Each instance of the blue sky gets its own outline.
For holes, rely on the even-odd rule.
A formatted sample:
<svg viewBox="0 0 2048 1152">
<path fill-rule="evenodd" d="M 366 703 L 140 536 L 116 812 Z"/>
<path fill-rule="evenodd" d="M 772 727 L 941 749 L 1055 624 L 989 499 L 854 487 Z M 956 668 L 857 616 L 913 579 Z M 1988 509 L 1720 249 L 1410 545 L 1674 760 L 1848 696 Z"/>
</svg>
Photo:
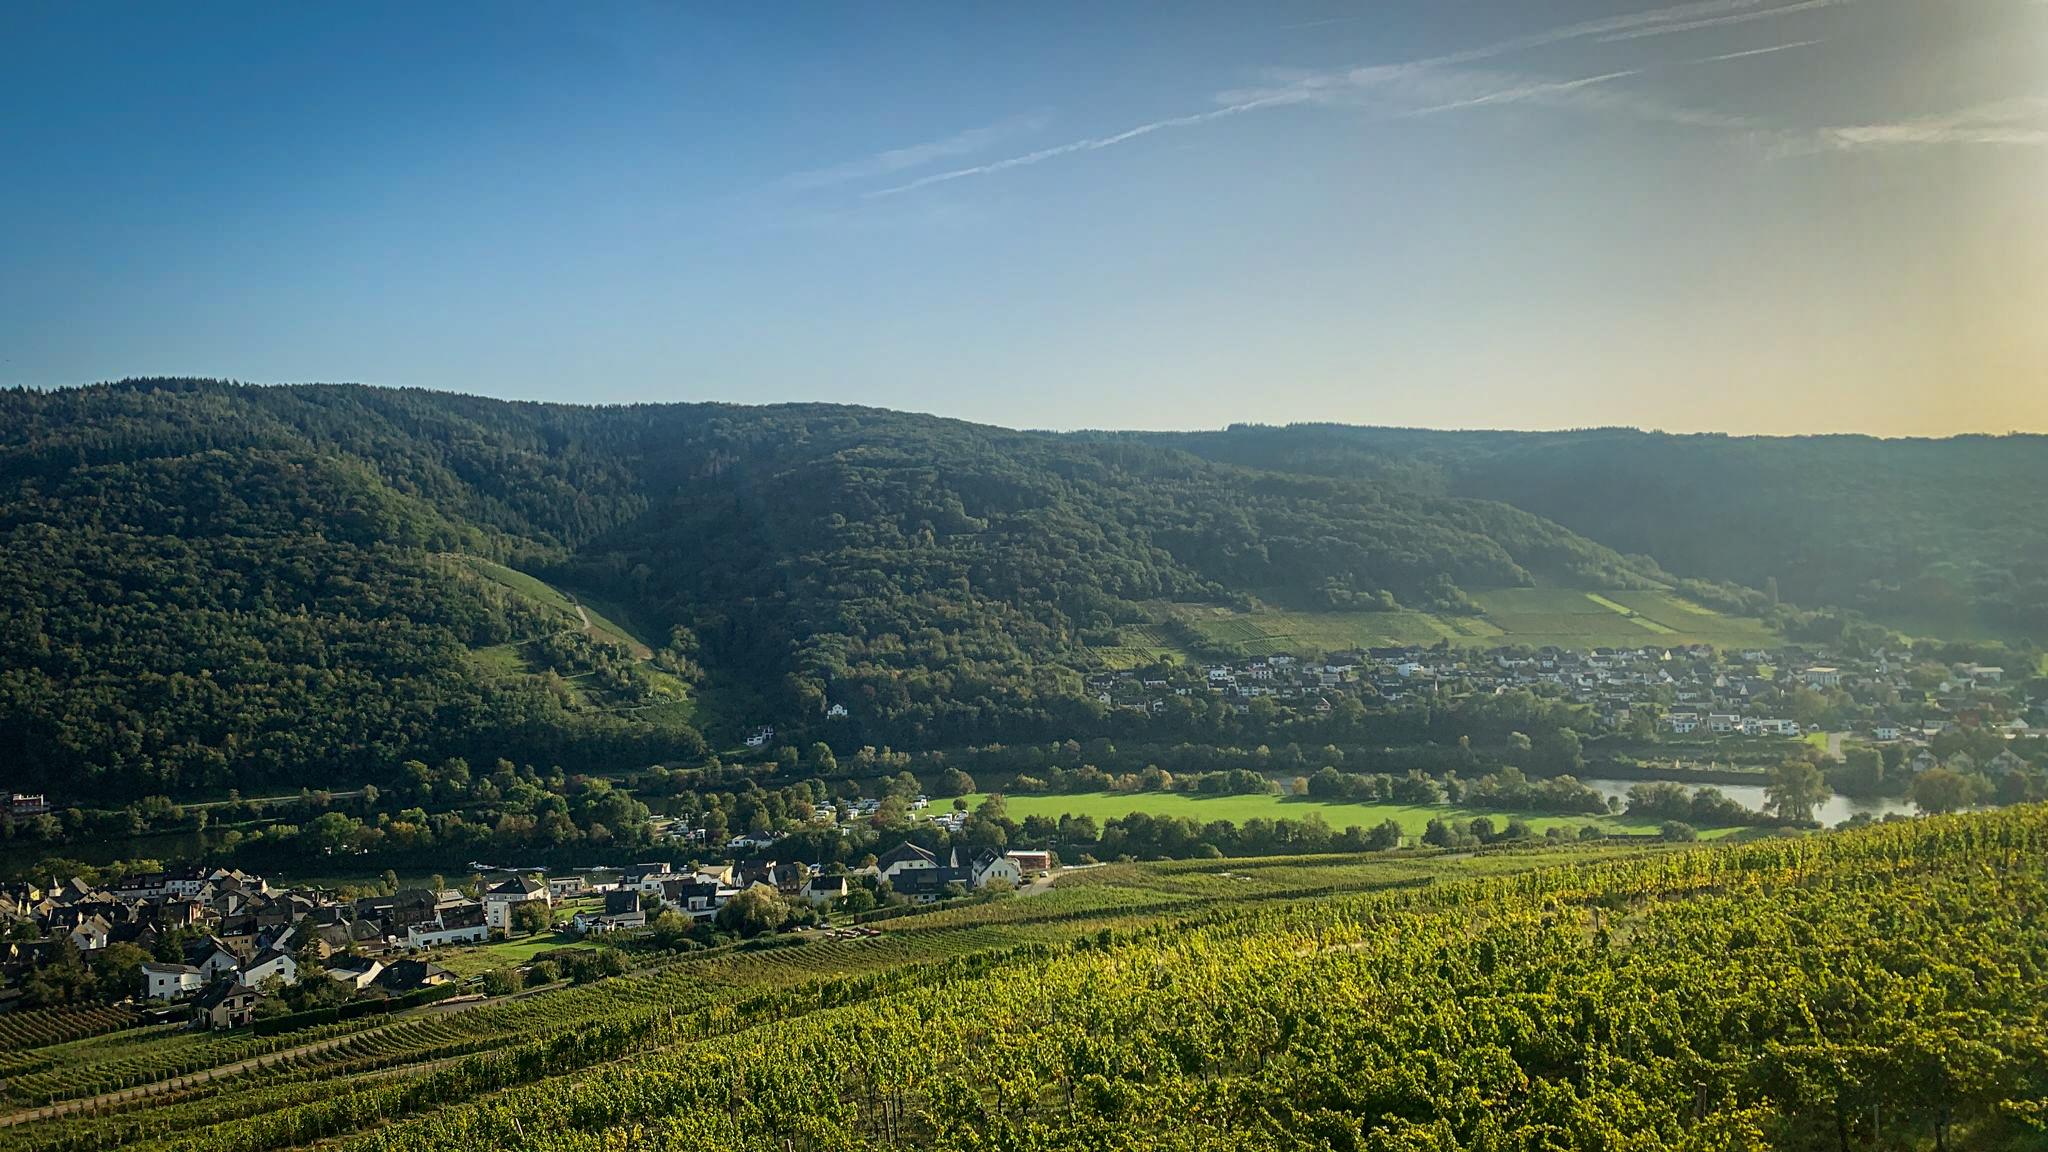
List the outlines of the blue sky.
<svg viewBox="0 0 2048 1152">
<path fill-rule="evenodd" d="M 162 372 L 267 381 L 344 380 L 576 401 L 835 399 L 1037 427 L 1201 427 L 1248 419 L 1535 428 L 1609 424 L 1746 432 L 2048 430 L 2048 5 L 2035 0 L 1298 1 L 1252 4 L 820 5 L 744 11 L 664 4 L 12 5 L 0 10 L 0 384 L 58 385 Z"/>
</svg>

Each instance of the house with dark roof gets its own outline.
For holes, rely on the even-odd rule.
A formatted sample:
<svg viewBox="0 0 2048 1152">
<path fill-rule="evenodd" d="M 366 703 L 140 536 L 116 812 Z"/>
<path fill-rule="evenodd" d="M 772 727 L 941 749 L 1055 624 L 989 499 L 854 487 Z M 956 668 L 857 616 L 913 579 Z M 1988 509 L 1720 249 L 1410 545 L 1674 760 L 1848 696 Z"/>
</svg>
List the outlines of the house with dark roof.
<svg viewBox="0 0 2048 1152">
<path fill-rule="evenodd" d="M 248 1025 L 254 1022 L 254 1011 L 259 998 L 253 990 L 232 981 L 223 980 L 212 985 L 198 997 L 193 1006 L 193 1026 L 208 1030 L 222 1030 Z"/>
<path fill-rule="evenodd" d="M 646 911 L 641 892 L 635 889 L 624 889 L 606 893 L 603 911 L 599 913 L 579 912 L 572 923 L 576 931 L 584 933 L 612 931 L 644 927 L 647 922 Z"/>
<path fill-rule="evenodd" d="M 360 991 L 372 985 L 385 969 L 385 965 L 376 958 L 345 956 L 334 957 L 325 967 L 325 974 L 355 991 Z"/>
<path fill-rule="evenodd" d="M 456 976 L 448 970 L 430 962 L 419 960 L 400 960 L 384 968 L 373 980 L 373 986 L 393 995 L 398 995 L 429 987 L 441 986 L 455 982 Z"/>
</svg>

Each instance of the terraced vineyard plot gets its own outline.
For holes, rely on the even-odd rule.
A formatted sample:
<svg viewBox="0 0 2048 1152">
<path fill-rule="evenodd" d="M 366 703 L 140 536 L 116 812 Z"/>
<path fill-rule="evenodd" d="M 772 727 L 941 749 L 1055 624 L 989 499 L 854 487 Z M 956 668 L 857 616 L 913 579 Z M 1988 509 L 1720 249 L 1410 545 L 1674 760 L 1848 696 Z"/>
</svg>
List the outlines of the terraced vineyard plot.
<svg viewBox="0 0 2048 1152">
<path fill-rule="evenodd" d="M 1232 862 L 1260 879 L 1249 886 L 1170 865 L 1124 865 L 1065 877 L 1047 894 L 935 908 L 879 923 L 882 936 L 654 957 L 649 972 L 477 1006 L 444 1005 L 346 1030 L 331 1025 L 268 1038 L 152 1029 L 123 1049 L 104 1037 L 61 1048 L 38 1098 L 55 1099 L 56 1116 L 31 1108 L 0 1115 L 0 1149 L 76 1152 L 122 1147 L 264 1150 L 288 1148 L 405 1117 L 429 1115 L 477 1096 L 663 1049 L 685 1050 L 693 1044 L 927 981 L 948 981 L 1012 955 L 1049 955 L 1106 930 L 1119 938 L 1173 920 L 1259 903 L 1285 891 L 1336 891 L 1431 882 L 1431 864 L 1374 857 L 1327 857 L 1312 861 Z M 1532 869 L 1546 862 L 1537 854 L 1517 854 L 1506 866 Z M 119 1099 L 85 1094 L 132 1088 Z"/>
<path fill-rule="evenodd" d="M 1379 646 L 1430 645 L 1447 640 L 1455 646 L 1488 648 L 1506 645 L 1583 647 L 1705 643 L 1721 647 L 1769 646 L 1774 636 L 1757 620 L 1728 617 L 1665 592 L 1599 592 L 1554 588 L 1522 588 L 1476 592 L 1474 598 L 1484 611 L 1479 615 L 1434 614 L 1414 611 L 1374 612 L 1309 612 L 1268 609 L 1252 612 L 1191 605 L 1153 605 L 1155 610 L 1181 620 L 1212 643 L 1258 656 L 1281 652 L 1337 652 Z"/>
<path fill-rule="evenodd" d="M 955 954 L 852 975 L 740 983 L 695 1010 L 619 1009 L 554 1038 L 273 1111 L 99 1144 L 194 1152 L 256 1152 L 313 1145 L 356 1152 L 596 1152 L 648 1148 L 1353 1148 L 1934 1149 L 2004 1152 L 2041 1146 L 2034 1102 L 2048 1083 L 2048 927 L 2032 914 L 2048 897 L 2048 809 L 2037 807 L 1722 849 L 1496 854 L 1468 858 L 1507 875 L 1292 900 L 1184 894 L 1179 912 L 1097 933 L 1080 924 L 1064 944 L 971 950 L 1029 898 L 932 914 L 959 920 Z M 1117 867 L 1079 885 L 1152 897 L 1159 885 L 1350 883 L 1396 879 L 1415 861 L 1315 858 Z M 808 946 L 687 959 L 660 974 L 605 983 L 660 996 L 699 986 L 707 965 L 794 961 Z M 819 967 L 855 962 L 861 941 L 809 953 Z M 0 1145 L 77 1149 L 7 1132 Z"/>
<path fill-rule="evenodd" d="M 114 1006 L 90 1006 L 15 1010 L 0 1014 L 0 1053 L 10 1053 L 132 1027 L 139 1017 L 132 1009 Z M 0 1059 L 0 1071 L 9 1065 Z"/>
</svg>

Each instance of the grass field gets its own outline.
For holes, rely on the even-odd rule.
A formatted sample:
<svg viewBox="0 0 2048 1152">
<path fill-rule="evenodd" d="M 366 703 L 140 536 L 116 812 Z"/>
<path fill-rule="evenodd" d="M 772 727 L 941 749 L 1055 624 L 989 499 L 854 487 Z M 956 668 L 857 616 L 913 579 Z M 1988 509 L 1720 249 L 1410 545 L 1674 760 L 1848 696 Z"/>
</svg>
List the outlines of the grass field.
<svg viewBox="0 0 2048 1152">
<path fill-rule="evenodd" d="M 548 932 L 480 946 L 445 949 L 429 957 L 436 963 L 459 975 L 468 976 L 496 968 L 522 965 L 531 962 L 538 954 L 565 948 L 590 947 L 594 946 L 565 932 Z"/>
<path fill-rule="evenodd" d="M 1194 796 L 1182 793 L 1143 792 L 1139 793 L 1083 793 L 1048 795 L 1005 795 L 1008 816 L 1019 821 L 1028 816 L 1086 815 L 1101 820 L 1137 812 L 1191 818 L 1205 823 L 1224 819 L 1240 825 L 1253 818 L 1301 820 L 1314 813 L 1338 831 L 1353 824 L 1369 828 L 1391 818 L 1400 824 L 1407 835 L 1419 838 L 1432 818 L 1462 821 L 1485 815 L 1500 824 L 1511 818 L 1521 818 L 1539 833 L 1555 825 L 1576 829 L 1590 823 L 1609 831 L 1640 834 L 1658 831 L 1658 822 L 1618 816 L 1557 816 L 1455 806 L 1337 803 L 1290 799 L 1274 795 Z M 1701 830 L 1702 837 L 1725 835 L 1734 830 Z M 971 808 L 986 797 L 978 794 L 967 798 Z"/>
<path fill-rule="evenodd" d="M 1182 621 L 1214 644 L 1238 647 L 1253 656 L 1280 651 L 1332 651 L 1378 646 L 1449 643 L 1455 646 L 1485 648 L 1516 644 L 1575 648 L 1704 643 L 1727 649 L 1773 645 L 1778 639 L 1760 620 L 1728 616 L 1662 591 L 1600 592 L 1555 588 L 1515 588 L 1474 593 L 1484 614 L 1471 616 L 1441 615 L 1417 611 L 1367 612 L 1238 611 L 1223 607 L 1177 604 L 1156 604 L 1154 610 Z M 1126 628 L 1118 646 L 1096 649 L 1110 667 L 1128 667 L 1176 650 L 1164 628 Z"/>
</svg>

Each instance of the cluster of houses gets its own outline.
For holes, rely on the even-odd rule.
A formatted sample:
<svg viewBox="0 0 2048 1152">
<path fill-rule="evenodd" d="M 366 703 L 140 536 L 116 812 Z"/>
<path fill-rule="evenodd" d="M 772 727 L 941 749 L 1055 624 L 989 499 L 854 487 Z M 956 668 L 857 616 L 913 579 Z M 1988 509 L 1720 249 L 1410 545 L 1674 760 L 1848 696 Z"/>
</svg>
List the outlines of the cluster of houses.
<svg viewBox="0 0 2048 1152">
<path fill-rule="evenodd" d="M 1576 649 L 1561 648 L 1476 650 L 1413 646 L 1377 647 L 1310 660 L 1283 653 L 1204 667 L 1111 671 L 1090 676 L 1088 689 L 1105 707 L 1161 713 L 1172 698 L 1203 694 L 1221 696 L 1240 711 L 1262 696 L 1323 712 L 1347 694 L 1377 704 L 1532 690 L 1593 707 L 1607 727 L 1622 729 L 1647 712 L 1670 735 L 1695 736 L 1800 736 L 1811 729 L 1784 714 L 1785 690 L 1795 686 L 1825 693 L 1844 691 L 1876 716 L 1873 726 L 1898 733 L 1878 739 L 1924 737 L 1950 723 L 1995 722 L 2009 734 L 2029 731 L 2025 714 L 2039 703 L 2018 697 L 1999 666 L 1955 664 L 1932 693 L 1909 685 L 1910 654 L 1881 651 L 1856 657 L 1800 648 L 1722 653 L 1703 645 Z"/>
<path fill-rule="evenodd" d="M 298 982 L 300 957 L 309 952 L 321 960 L 325 974 L 360 991 L 372 988 L 398 994 L 452 978 L 430 964 L 400 962 L 405 955 L 445 945 L 486 942 L 493 930 L 509 931 L 514 907 L 527 902 L 553 903 L 550 886 L 525 876 L 510 876 L 488 884 L 477 900 L 457 890 L 404 889 L 389 895 L 342 901 L 316 889 L 275 890 L 262 878 L 235 869 L 195 867 L 128 877 L 100 888 L 76 879 L 48 884 L 21 883 L 0 887 L 0 919 L 34 926 L 36 939 L 0 944 L 0 967 L 14 966 L 10 975 L 23 975 L 67 939 L 86 958 L 122 942 L 156 954 L 165 939 L 185 941 L 180 962 L 145 962 L 138 991 L 142 1000 L 166 1003 L 193 1000 L 197 1019 L 212 1026 L 232 1026 L 246 1019 L 261 991 Z M 17 993 L 4 989 L 0 1001 Z"/>
<path fill-rule="evenodd" d="M 577 933 L 600 933 L 642 928 L 664 911 L 674 911 L 694 921 L 710 921 L 733 898 L 755 884 L 770 886 L 787 901 L 825 909 L 848 895 L 852 881 L 871 876 L 887 882 L 896 894 L 915 903 L 930 903 L 958 891 L 982 890 L 994 883 L 1020 884 L 1027 874 L 1049 870 L 1052 861 L 1046 852 L 997 853 L 988 849 L 951 848 L 944 859 L 907 841 L 877 859 L 873 866 L 844 873 L 827 873 L 814 864 L 769 860 L 679 868 L 663 862 L 625 867 L 615 884 L 596 885 L 590 890 L 603 894 L 603 906 L 577 913 L 570 924 Z"/>
<path fill-rule="evenodd" d="M 884 801 L 871 797 L 861 797 L 819 807 L 810 819 L 817 826 L 838 826 L 841 835 L 851 835 L 855 828 L 870 822 L 880 811 Z M 688 845 L 711 845 L 707 829 L 657 817 L 652 823 L 655 834 L 662 839 Z M 779 833 L 768 832 L 759 834 L 740 834 L 727 839 L 723 846 L 727 852 L 737 854 L 760 853 L 772 848 L 784 838 Z M 921 794 L 906 803 L 912 814 L 930 810 L 931 797 Z M 957 830 L 961 817 L 956 814 L 933 814 L 932 819 L 947 823 L 951 830 Z"/>
<path fill-rule="evenodd" d="M 1322 661 L 1304 661 L 1284 652 L 1229 665 L 1214 665 L 1195 671 L 1174 669 L 1169 672 L 1122 670 L 1091 675 L 1086 685 L 1099 703 L 1106 707 L 1155 712 L 1165 711 L 1169 698 L 1211 693 L 1220 695 L 1242 707 L 1261 696 L 1286 701 L 1313 702 L 1312 706 L 1327 710 L 1332 697 L 1357 688 L 1360 663 L 1355 655 L 1334 656 Z"/>
<path fill-rule="evenodd" d="M 756 883 L 772 887 L 786 899 L 824 906 L 847 894 L 845 875 L 823 875 L 816 866 L 768 860 L 737 864 L 702 865 L 680 869 L 667 863 L 636 864 L 623 869 L 615 883 L 594 885 L 590 890 L 603 895 L 603 906 L 577 913 L 570 924 L 577 933 L 608 932 L 643 927 L 664 910 L 673 910 L 695 921 L 709 921 L 735 896 Z"/>
</svg>

